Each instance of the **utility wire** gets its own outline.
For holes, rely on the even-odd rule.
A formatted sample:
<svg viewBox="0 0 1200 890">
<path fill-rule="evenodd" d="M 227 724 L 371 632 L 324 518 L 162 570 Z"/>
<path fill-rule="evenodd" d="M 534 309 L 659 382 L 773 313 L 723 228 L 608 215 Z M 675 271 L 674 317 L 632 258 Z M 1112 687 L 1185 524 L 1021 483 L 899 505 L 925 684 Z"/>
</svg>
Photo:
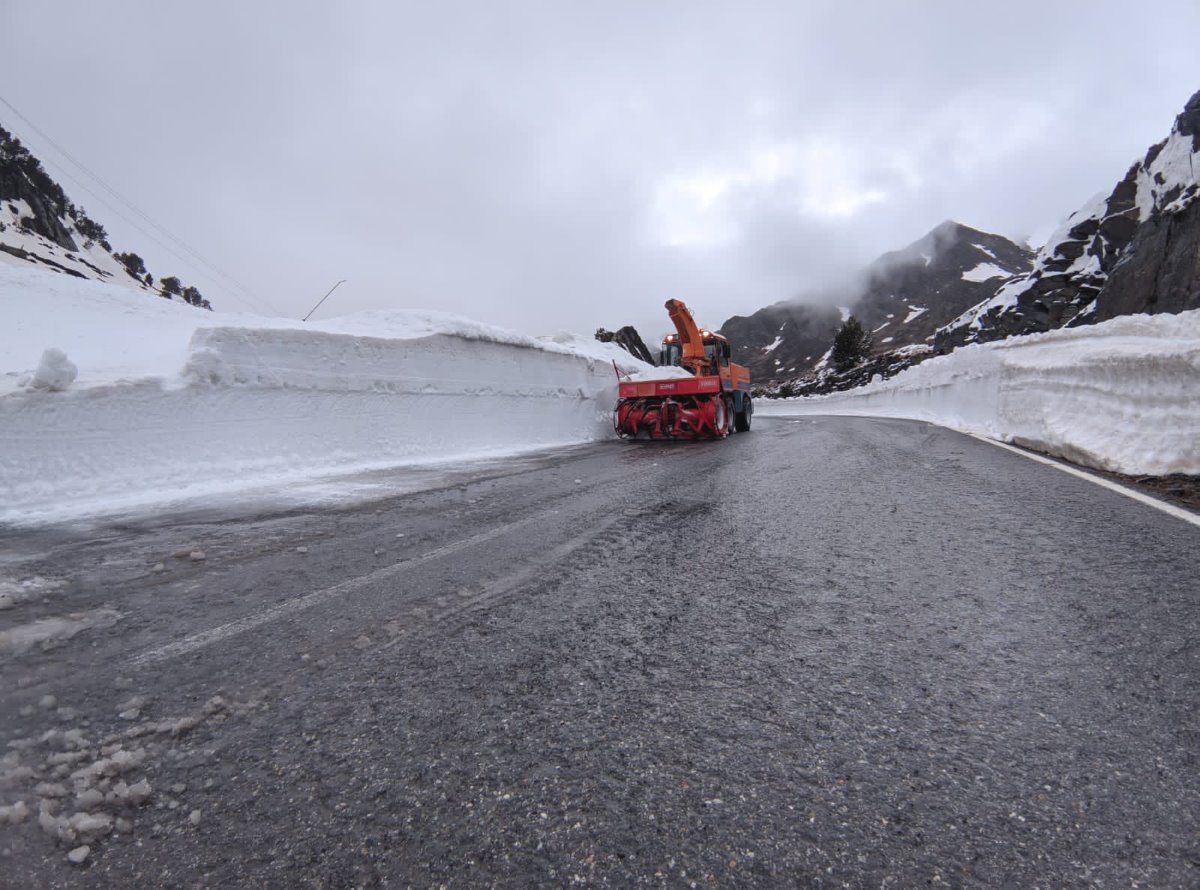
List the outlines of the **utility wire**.
<svg viewBox="0 0 1200 890">
<path fill-rule="evenodd" d="M 60 167 L 60 173 L 70 179 L 102 203 L 128 224 L 186 264 L 188 260 L 178 253 L 177 249 L 183 250 L 218 278 L 224 280 L 224 284 L 232 290 L 241 294 L 240 301 L 246 303 L 252 309 L 257 309 L 247 288 L 231 275 L 201 255 L 182 240 L 153 219 L 144 211 L 116 190 L 43 131 L 4 97 L 0 95 L 0 102 L 55 150 L 118 201 L 123 204 L 172 243 L 168 244 L 145 229 L 136 221 L 131 219 L 76 177 Z M 266 300 L 258 296 L 260 302 L 277 315 L 284 315 Z"/>
</svg>

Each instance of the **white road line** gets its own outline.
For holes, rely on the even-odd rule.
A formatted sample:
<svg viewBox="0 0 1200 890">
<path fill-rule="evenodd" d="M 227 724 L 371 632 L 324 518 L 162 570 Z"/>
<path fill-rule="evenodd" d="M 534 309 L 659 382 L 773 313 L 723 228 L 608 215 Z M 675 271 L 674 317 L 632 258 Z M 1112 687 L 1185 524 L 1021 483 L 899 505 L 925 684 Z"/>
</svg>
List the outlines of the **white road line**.
<svg viewBox="0 0 1200 890">
<path fill-rule="evenodd" d="M 417 564 L 449 555 L 509 533 L 557 511 L 552 509 L 443 546 L 384 568 L 287 601 L 259 612 L 141 653 L 131 660 L 132 665 L 138 666 L 166 660 L 190 653 L 246 631 L 305 610 L 335 596 L 342 595 L 396 575 Z"/>
<path fill-rule="evenodd" d="M 978 440 L 1015 453 L 1031 460 L 1039 462 L 1118 493 L 1196 526 L 1200 528 L 1200 515 L 1147 495 L 1123 485 L 1051 459 L 981 435 L 967 432 L 966 435 Z"/>
</svg>

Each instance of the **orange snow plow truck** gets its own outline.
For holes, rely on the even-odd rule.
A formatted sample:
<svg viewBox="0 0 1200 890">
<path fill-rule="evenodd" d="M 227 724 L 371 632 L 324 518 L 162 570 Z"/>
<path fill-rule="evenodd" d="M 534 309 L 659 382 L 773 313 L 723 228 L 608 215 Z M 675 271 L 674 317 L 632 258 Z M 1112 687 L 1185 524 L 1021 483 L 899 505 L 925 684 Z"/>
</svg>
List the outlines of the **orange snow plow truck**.
<svg viewBox="0 0 1200 890">
<path fill-rule="evenodd" d="M 749 369 L 730 362 L 730 344 L 724 336 L 698 327 L 690 311 L 682 301 L 673 299 L 666 302 L 666 307 L 677 332 L 663 338 L 659 366 L 678 366 L 690 372 L 692 376 L 663 379 L 619 381 L 619 397 L 614 416 L 614 425 L 620 438 L 641 439 L 717 439 L 726 437 L 732 431 L 749 432 L 753 410 Z"/>
</svg>

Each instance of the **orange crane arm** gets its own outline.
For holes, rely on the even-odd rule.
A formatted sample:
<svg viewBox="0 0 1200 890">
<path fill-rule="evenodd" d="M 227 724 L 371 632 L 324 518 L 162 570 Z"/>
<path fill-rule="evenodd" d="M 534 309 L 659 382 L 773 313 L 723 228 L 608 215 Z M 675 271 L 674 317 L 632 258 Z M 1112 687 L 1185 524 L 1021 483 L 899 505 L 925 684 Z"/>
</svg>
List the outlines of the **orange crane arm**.
<svg viewBox="0 0 1200 890">
<path fill-rule="evenodd" d="M 664 304 L 678 333 L 682 350 L 680 365 L 689 368 L 698 375 L 702 373 L 702 369 L 708 365 L 701 334 L 688 307 L 681 300 L 671 299 Z"/>
</svg>

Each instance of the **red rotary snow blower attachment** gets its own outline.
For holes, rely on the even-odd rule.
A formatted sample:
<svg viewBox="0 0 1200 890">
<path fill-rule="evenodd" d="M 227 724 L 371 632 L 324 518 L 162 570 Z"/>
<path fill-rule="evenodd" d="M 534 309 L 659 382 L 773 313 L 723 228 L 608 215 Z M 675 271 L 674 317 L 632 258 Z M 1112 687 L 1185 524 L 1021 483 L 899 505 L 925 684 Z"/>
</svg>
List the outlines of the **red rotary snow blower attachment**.
<svg viewBox="0 0 1200 890">
<path fill-rule="evenodd" d="M 722 335 L 699 328 L 683 301 L 671 299 L 665 304 L 677 332 L 663 339 L 659 365 L 679 366 L 689 371 L 693 377 L 619 382 L 619 397 L 614 416 L 614 425 L 619 437 L 643 439 L 717 439 L 726 437 L 732 429 L 749 432 L 752 412 L 749 370 L 730 361 L 730 344 Z"/>
</svg>

